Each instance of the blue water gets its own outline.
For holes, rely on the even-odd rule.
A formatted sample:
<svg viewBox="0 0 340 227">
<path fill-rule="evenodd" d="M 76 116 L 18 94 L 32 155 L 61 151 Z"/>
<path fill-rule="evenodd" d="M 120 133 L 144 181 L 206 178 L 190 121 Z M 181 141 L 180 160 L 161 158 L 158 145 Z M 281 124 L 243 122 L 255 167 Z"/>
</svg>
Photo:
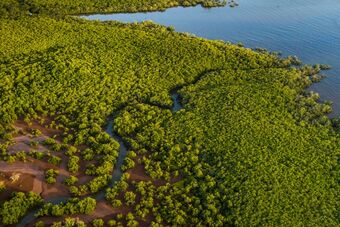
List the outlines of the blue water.
<svg viewBox="0 0 340 227">
<path fill-rule="evenodd" d="M 236 43 L 241 42 L 247 47 L 262 47 L 272 51 L 280 51 L 284 56 L 291 55 L 297 55 L 304 63 L 311 64 L 319 63 L 330 64 L 333 68 L 329 71 L 323 73 L 328 77 L 321 82 L 312 86 L 311 89 L 321 94 L 322 99 L 333 101 L 333 107 L 334 111 L 332 116 L 340 116 L 340 0 L 248 0 L 238 0 L 239 6 L 235 8 L 225 7 L 219 8 L 205 9 L 199 6 L 197 7 L 183 8 L 181 7 L 169 9 L 164 12 L 158 12 L 127 14 L 93 15 L 83 17 L 93 20 L 116 20 L 126 22 L 138 22 L 147 20 L 151 20 L 157 23 L 175 27 L 176 31 L 193 33 L 198 36 L 213 39 L 230 41 Z"/>
</svg>

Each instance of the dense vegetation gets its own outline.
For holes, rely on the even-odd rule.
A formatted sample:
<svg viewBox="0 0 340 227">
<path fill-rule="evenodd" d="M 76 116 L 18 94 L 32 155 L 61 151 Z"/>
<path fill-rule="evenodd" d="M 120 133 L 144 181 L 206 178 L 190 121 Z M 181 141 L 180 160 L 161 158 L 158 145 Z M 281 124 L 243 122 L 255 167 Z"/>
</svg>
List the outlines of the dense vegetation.
<svg viewBox="0 0 340 227">
<path fill-rule="evenodd" d="M 309 80 L 298 70 L 292 69 L 259 69 L 248 71 L 238 71 L 224 70 L 207 74 L 197 83 L 181 90 L 185 109 L 172 116 L 167 110 L 160 110 L 152 106 L 141 104 L 134 105 L 125 110 L 117 120 L 117 129 L 121 134 L 134 138 L 130 142 L 136 150 L 143 151 L 148 157 L 143 159 L 148 173 L 156 178 L 163 177 L 167 178 L 179 171 L 185 179 L 173 185 L 162 187 L 144 186 L 142 191 L 138 183 L 135 190 L 142 195 L 141 203 L 136 205 L 136 212 L 140 212 L 142 218 L 146 211 L 143 199 L 160 201 L 154 213 L 159 223 L 165 222 L 172 225 L 182 225 L 186 224 L 205 226 L 209 225 L 270 226 L 324 225 L 335 226 L 339 224 L 337 213 L 338 183 L 337 156 L 339 152 L 339 137 L 330 126 L 331 122 L 320 113 L 327 110 L 326 106 L 317 104 L 313 96 L 302 92 Z M 307 109 L 310 114 L 304 114 Z"/>
<path fill-rule="evenodd" d="M 16 192 L 18 193 L 14 193 L 11 199 L 1 204 L 0 215 L 2 223 L 2 224 L 7 225 L 14 224 L 18 222 L 26 213 L 29 209 L 33 208 L 38 205 L 42 203 L 43 201 L 40 196 L 37 195 L 33 193 L 27 193 L 27 194 L 20 192 Z"/>
<path fill-rule="evenodd" d="M 43 208 L 42 207 L 36 215 L 37 216 L 44 216 L 48 215 L 53 216 L 60 216 L 78 214 L 90 214 L 95 209 L 96 205 L 96 200 L 92 198 L 88 197 L 82 200 L 77 198 L 72 199 L 66 203 L 62 203 L 60 204 L 54 205 L 50 203 L 45 204 Z"/>
<path fill-rule="evenodd" d="M 55 216 L 61 218 L 52 226 L 85 226 L 84 222 L 64 215 L 89 214 L 96 208 L 97 203 L 91 196 L 109 185 L 119 153 L 119 142 L 103 130 L 109 119 L 113 122 L 114 132 L 124 140 L 129 150 L 120 169 L 123 173 L 119 180 L 106 190 L 105 200 L 120 213 L 111 215 L 109 221 L 93 217 L 92 226 L 135 226 L 145 223 L 152 226 L 172 225 L 223 226 L 339 226 L 339 189 L 340 119 L 331 120 L 325 115 L 331 111 L 330 103 L 319 103 L 319 95 L 304 90 L 314 81 L 319 81 L 318 73 L 323 66 L 299 66 L 300 62 L 294 57 L 283 59 L 264 51 L 255 51 L 220 41 L 211 41 L 175 32 L 171 29 L 148 22 L 137 24 L 125 24 L 114 22 L 93 22 L 69 17 L 57 18 L 40 15 L 0 19 L 0 159 L 14 164 L 30 158 L 52 164 L 43 173 L 47 182 L 55 185 L 60 172 L 57 168 L 64 167 L 69 174 L 62 182 L 75 198 L 60 204 L 47 203 L 37 212 L 36 216 Z M 21 7 L 30 7 L 31 11 L 49 13 L 52 8 L 58 13 L 72 13 L 100 11 L 123 11 L 160 9 L 177 4 L 197 4 L 203 1 L 158 1 L 157 5 L 149 1 L 121 1 L 113 3 L 116 8 L 93 1 L 80 5 L 79 1 L 58 1 L 26 0 Z M 61 133 L 41 142 L 31 141 L 31 152 L 8 152 L 18 131 L 14 126 L 19 119 L 29 123 L 35 122 Z M 1 220 L 4 225 L 16 223 L 30 209 L 41 203 L 41 198 L 33 193 L 24 194 L 19 192 L 6 201 L 2 201 L 0 208 Z M 173 93 L 178 93 L 183 107 L 180 111 L 171 111 Z M 13 7 L 0 7 L 2 11 L 12 15 L 22 14 Z M 33 128 L 29 135 L 34 138 L 44 133 Z M 45 146 L 49 153 L 34 150 L 40 145 Z M 5 0 L 1 4 L 11 6 L 17 1 Z M 82 175 L 86 175 L 91 180 L 78 182 Z M 43 226 L 43 222 L 37 222 L 35 226 Z"/>
</svg>

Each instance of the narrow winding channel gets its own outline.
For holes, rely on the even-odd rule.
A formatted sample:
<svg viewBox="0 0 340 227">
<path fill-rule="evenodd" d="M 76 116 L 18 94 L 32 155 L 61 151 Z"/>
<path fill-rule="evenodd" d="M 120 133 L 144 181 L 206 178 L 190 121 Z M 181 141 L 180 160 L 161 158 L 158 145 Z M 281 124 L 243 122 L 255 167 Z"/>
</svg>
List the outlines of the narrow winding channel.
<svg viewBox="0 0 340 227">
<path fill-rule="evenodd" d="M 108 186 L 101 190 L 99 192 L 89 196 L 84 197 L 90 197 L 95 198 L 97 202 L 100 201 L 105 200 L 105 195 L 107 187 L 112 187 L 115 183 L 121 179 L 123 173 L 121 170 L 125 158 L 128 152 L 128 149 L 122 137 L 115 133 L 113 129 L 114 119 L 110 118 L 106 127 L 106 132 L 119 143 L 120 147 L 119 148 L 119 153 L 115 167 L 112 173 L 112 177 L 110 182 Z M 32 223 L 36 219 L 35 215 L 41 207 L 33 210 L 26 214 L 21 220 L 19 224 L 12 226 L 24 227 Z M 180 97 L 177 92 L 180 88 L 176 89 L 171 92 L 171 97 L 173 101 L 173 105 L 171 108 L 172 112 L 176 112 L 184 107 L 180 104 Z M 57 204 L 66 202 L 73 197 L 56 197 L 58 198 L 53 198 L 45 200 L 44 202 L 47 203 Z"/>
</svg>

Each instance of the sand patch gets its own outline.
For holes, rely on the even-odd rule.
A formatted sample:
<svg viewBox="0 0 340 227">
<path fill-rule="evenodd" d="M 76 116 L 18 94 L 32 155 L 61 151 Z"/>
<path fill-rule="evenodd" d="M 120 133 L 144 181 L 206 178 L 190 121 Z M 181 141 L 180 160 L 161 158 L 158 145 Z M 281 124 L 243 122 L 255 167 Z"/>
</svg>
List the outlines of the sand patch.
<svg viewBox="0 0 340 227">
<path fill-rule="evenodd" d="M 38 167 L 31 163 L 26 163 L 18 162 L 13 164 L 9 164 L 0 160 L 0 172 L 4 174 L 5 178 L 5 182 L 7 190 L 11 192 L 14 191 L 30 192 L 31 191 L 36 193 L 41 194 L 43 190 L 43 181 L 44 177 L 43 172 Z M 17 180 L 13 182 L 10 178 L 14 175 L 18 175 L 19 176 Z"/>
</svg>

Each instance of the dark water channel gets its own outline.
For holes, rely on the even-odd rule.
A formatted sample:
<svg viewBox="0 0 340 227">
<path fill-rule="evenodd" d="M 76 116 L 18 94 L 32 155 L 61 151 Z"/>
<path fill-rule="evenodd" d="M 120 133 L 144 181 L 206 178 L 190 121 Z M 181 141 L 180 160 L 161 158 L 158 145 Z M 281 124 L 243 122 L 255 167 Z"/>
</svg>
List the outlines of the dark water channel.
<svg viewBox="0 0 340 227">
<path fill-rule="evenodd" d="M 125 158 L 128 153 L 128 149 L 127 146 L 123 140 L 123 138 L 114 132 L 113 127 L 114 119 L 110 119 L 106 127 L 106 132 L 119 143 L 120 147 L 119 148 L 119 153 L 115 167 L 112 173 L 112 177 L 108 187 L 113 187 L 114 183 L 120 180 L 122 176 L 123 172 L 121 170 Z M 33 210 L 26 214 L 18 225 L 15 226 L 19 227 L 24 227 L 31 223 L 36 219 L 35 215 L 40 208 Z M 182 108 L 182 106 L 179 100 L 179 96 L 176 89 L 171 94 L 171 96 L 173 101 L 172 112 L 176 112 Z M 67 202 L 72 197 L 59 197 L 45 200 L 46 203 L 58 204 Z M 106 188 L 89 197 L 95 198 L 97 202 L 105 199 Z"/>
<path fill-rule="evenodd" d="M 111 187 L 117 181 L 119 181 L 123 173 L 122 174 L 121 168 L 123 164 L 125 158 L 128 152 L 127 146 L 126 146 L 121 137 L 114 133 L 113 128 L 113 119 L 110 119 L 106 128 L 106 132 L 119 143 L 120 147 L 119 148 L 119 155 L 114 169 L 112 173 L 111 183 L 107 186 Z M 27 214 L 25 216 L 17 226 L 20 227 L 24 227 L 29 224 L 33 222 L 35 219 L 35 214 L 39 209 L 35 210 L 33 210 Z M 54 198 L 45 200 L 45 202 L 48 202 L 54 204 L 64 203 L 68 201 L 71 197 L 56 197 L 58 198 Z M 104 189 L 95 194 L 91 196 L 90 196 L 98 201 L 106 199 L 105 198 L 105 189 Z"/>
</svg>

